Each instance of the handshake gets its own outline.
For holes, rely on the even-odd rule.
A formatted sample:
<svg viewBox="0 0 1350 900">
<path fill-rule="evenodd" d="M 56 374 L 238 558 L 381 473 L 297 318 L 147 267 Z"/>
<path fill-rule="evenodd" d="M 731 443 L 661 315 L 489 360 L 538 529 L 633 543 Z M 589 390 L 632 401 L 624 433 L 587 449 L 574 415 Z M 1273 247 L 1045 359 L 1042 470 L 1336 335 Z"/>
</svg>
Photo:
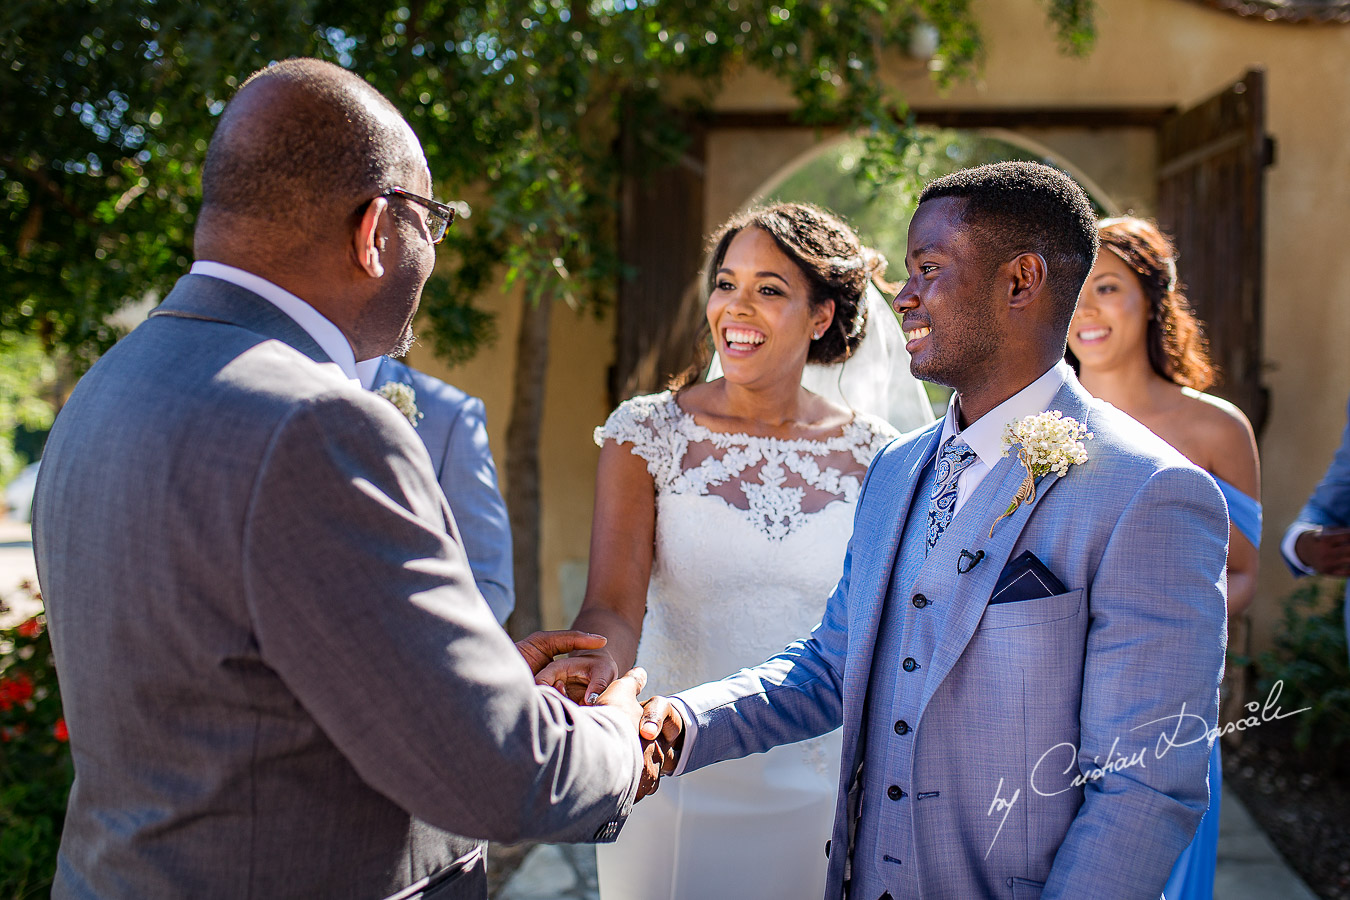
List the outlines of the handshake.
<svg viewBox="0 0 1350 900">
<path fill-rule="evenodd" d="M 655 696 L 642 705 L 636 700 L 648 681 L 645 670 L 635 666 L 620 678 L 613 657 L 602 649 L 606 643 L 605 637 L 580 631 L 540 631 L 516 642 L 517 648 L 535 676 L 536 683 L 554 688 L 576 702 L 584 705 L 612 707 L 630 718 L 641 742 L 643 765 L 637 800 L 657 791 L 661 775 L 671 774 L 677 765 L 683 743 L 683 718 L 667 697 Z M 578 654 L 555 661 L 556 656 L 568 653 Z"/>
</svg>

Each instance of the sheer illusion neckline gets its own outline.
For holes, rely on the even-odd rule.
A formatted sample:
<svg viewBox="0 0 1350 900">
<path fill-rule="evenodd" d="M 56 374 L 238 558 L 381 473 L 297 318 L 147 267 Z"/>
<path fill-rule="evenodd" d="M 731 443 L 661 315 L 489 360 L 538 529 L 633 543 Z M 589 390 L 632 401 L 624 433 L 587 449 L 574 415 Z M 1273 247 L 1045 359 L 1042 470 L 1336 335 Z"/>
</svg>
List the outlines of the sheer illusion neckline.
<svg viewBox="0 0 1350 900">
<path fill-rule="evenodd" d="M 781 438 L 715 430 L 701 424 L 677 403 L 672 391 L 626 400 L 594 434 L 597 445 L 607 440 L 632 444 L 632 452 L 646 461 L 659 498 L 710 497 L 735 510 L 760 534 L 777 541 L 800 530 L 808 519 L 837 501 L 855 502 L 870 460 L 896 433 L 884 421 L 858 413 L 836 433 L 822 438 Z"/>
<path fill-rule="evenodd" d="M 785 450 L 800 450 L 822 447 L 832 450 L 850 447 L 856 443 L 855 436 L 860 428 L 864 428 L 856 412 L 852 412 L 851 418 L 834 433 L 822 438 L 782 438 L 766 435 L 758 435 L 743 431 L 720 431 L 698 422 L 694 415 L 679 404 L 677 392 L 665 391 L 666 402 L 689 437 L 695 440 L 707 440 L 718 446 L 724 446 L 735 443 L 743 444 L 758 441 L 766 441 Z"/>
</svg>

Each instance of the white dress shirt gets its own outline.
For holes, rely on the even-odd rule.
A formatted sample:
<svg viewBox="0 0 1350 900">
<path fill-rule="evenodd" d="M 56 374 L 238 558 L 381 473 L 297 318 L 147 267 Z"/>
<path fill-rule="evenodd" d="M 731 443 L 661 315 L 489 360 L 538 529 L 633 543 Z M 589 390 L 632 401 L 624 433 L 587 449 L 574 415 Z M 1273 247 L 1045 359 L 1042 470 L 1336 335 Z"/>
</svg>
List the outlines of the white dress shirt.
<svg viewBox="0 0 1350 900">
<path fill-rule="evenodd" d="M 191 265 L 190 274 L 207 276 L 228 282 L 256 294 L 270 302 L 290 318 L 306 332 L 342 372 L 347 379 L 359 386 L 353 347 L 339 328 L 302 299 L 262 277 L 239 268 L 208 260 L 198 260 Z"/>
<path fill-rule="evenodd" d="M 1281 545 L 1281 551 L 1284 557 L 1292 566 L 1301 570 L 1306 575 L 1318 574 L 1300 558 L 1296 551 L 1296 543 L 1299 537 L 1306 533 L 1319 531 L 1322 526 L 1299 520 L 1291 524 L 1284 535 Z"/>
<path fill-rule="evenodd" d="M 383 356 L 355 362 L 355 371 L 363 389 L 372 390 L 377 375 L 384 358 Z"/>
<path fill-rule="evenodd" d="M 975 450 L 978 459 L 967 467 L 957 479 L 958 496 L 953 511 L 953 519 L 964 503 L 1003 456 L 1002 435 L 1007 424 L 1030 415 L 1038 414 L 1046 410 L 1072 371 L 1065 361 L 1061 360 L 1034 381 L 963 430 L 959 428 L 956 410 L 958 396 L 953 394 L 941 431 L 939 447 L 951 436 Z M 672 704 L 682 718 L 685 732 L 680 760 L 672 774 L 678 776 L 683 772 L 693 741 L 697 738 L 698 725 L 689 707 L 680 698 L 672 698 Z"/>
</svg>

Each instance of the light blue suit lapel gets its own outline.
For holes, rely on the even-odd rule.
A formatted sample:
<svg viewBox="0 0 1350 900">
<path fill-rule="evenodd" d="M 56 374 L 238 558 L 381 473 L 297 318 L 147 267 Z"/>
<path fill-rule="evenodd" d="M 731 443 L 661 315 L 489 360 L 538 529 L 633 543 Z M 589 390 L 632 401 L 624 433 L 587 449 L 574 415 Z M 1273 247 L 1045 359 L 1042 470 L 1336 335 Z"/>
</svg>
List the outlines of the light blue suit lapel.
<svg viewBox="0 0 1350 900">
<path fill-rule="evenodd" d="M 999 577 L 1031 516 L 1061 477 L 1052 471 L 1037 482 L 1035 499 L 1023 503 L 1010 517 L 994 522 L 1009 506 L 1025 476 L 1025 470 L 1014 453 L 1008 455 L 988 474 L 928 556 L 915 587 L 938 597 L 950 597 L 951 606 L 943 623 L 942 633 L 933 652 L 920 709 L 925 707 L 966 648 L 977 627 Z M 1089 426 L 1090 398 L 1071 375 L 1048 407 Z M 972 553 L 984 552 L 984 559 L 964 574 L 958 573 L 957 562 L 962 548 Z"/>
<path fill-rule="evenodd" d="M 399 379 L 401 375 L 397 370 L 398 364 L 393 360 L 387 356 L 383 356 L 377 369 L 371 388 L 375 390 L 381 387 L 385 384 Z"/>
<path fill-rule="evenodd" d="M 879 625 L 905 525 L 923 469 L 936 453 L 942 426 L 940 419 L 932 429 L 913 440 L 901 459 L 893 467 L 887 466 L 885 473 L 888 483 L 869 485 L 868 520 L 858 522 L 854 534 L 866 536 L 868 550 L 855 554 L 855 565 L 861 564 L 851 577 L 850 604 L 849 627 L 849 664 L 845 673 L 844 696 L 865 697 Z"/>
</svg>

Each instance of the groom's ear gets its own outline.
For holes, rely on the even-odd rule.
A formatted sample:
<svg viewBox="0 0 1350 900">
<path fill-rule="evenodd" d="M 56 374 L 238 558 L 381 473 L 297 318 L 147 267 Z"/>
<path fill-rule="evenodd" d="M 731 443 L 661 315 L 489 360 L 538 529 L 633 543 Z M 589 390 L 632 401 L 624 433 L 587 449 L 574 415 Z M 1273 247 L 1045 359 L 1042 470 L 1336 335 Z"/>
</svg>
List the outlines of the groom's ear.
<svg viewBox="0 0 1350 900">
<path fill-rule="evenodd" d="M 1008 263 L 1010 279 L 1009 309 L 1020 310 L 1024 309 L 1044 291 L 1048 272 L 1048 268 L 1044 257 L 1040 253 L 1029 252 L 1020 254 Z"/>
<path fill-rule="evenodd" d="M 356 264 L 372 278 L 382 278 L 384 270 L 381 258 L 387 239 L 383 234 L 389 226 L 388 211 L 388 200 L 383 197 L 377 197 L 370 202 L 352 235 L 352 245 Z"/>
</svg>

